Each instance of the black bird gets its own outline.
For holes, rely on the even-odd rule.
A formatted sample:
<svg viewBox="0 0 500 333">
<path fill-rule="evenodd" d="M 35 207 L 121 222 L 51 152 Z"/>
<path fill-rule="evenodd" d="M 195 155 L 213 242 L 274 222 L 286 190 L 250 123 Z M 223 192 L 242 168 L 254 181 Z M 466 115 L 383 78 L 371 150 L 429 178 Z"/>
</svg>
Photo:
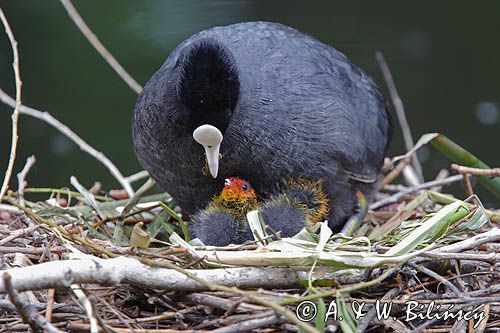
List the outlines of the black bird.
<svg viewBox="0 0 500 333">
<path fill-rule="evenodd" d="M 236 174 L 249 181 L 259 193 L 271 194 L 290 179 L 303 177 L 312 181 L 322 180 L 324 189 L 332 205 L 327 218 L 331 227 L 337 231 L 356 208 L 356 191 L 361 191 L 369 198 L 374 189 L 391 135 L 391 122 L 382 93 L 370 77 L 352 63 L 340 52 L 299 31 L 281 24 L 264 22 L 248 22 L 205 30 L 194 35 L 179 45 L 147 83 L 137 102 L 133 117 L 133 139 L 136 154 L 141 164 L 160 185 L 172 195 L 186 212 L 192 214 L 203 208 L 222 186 L 224 179 Z"/>
</svg>

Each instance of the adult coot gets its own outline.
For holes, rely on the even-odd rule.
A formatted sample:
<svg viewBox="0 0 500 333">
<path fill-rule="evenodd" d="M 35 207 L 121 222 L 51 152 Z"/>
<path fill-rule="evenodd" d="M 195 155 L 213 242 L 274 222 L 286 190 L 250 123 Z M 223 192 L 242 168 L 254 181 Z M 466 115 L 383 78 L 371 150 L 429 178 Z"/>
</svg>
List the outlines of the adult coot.
<svg viewBox="0 0 500 333">
<path fill-rule="evenodd" d="M 249 181 L 259 193 L 275 193 L 280 184 L 286 183 L 289 179 L 303 177 L 312 181 L 322 180 L 324 189 L 330 201 L 329 224 L 337 230 L 354 211 L 357 189 L 369 196 L 373 189 L 388 146 L 391 130 L 391 121 L 382 94 L 371 78 L 353 64 L 340 52 L 299 31 L 281 24 L 264 22 L 248 22 L 205 30 L 194 35 L 179 45 L 147 83 L 136 104 L 132 125 L 135 151 L 141 164 L 160 185 L 172 195 L 188 214 L 203 208 L 222 186 L 225 178 L 236 175 Z"/>
</svg>

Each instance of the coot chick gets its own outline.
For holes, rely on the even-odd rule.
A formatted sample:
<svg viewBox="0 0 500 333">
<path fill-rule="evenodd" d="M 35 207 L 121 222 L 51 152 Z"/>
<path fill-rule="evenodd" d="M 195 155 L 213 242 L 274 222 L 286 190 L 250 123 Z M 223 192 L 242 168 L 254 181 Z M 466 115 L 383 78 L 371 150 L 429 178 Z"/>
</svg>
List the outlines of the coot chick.
<svg viewBox="0 0 500 333">
<path fill-rule="evenodd" d="M 312 182 L 303 178 L 296 180 L 291 180 L 281 194 L 273 195 L 268 199 L 263 201 L 258 209 L 262 214 L 265 224 L 269 226 L 274 232 L 280 232 L 281 237 L 291 237 L 297 234 L 302 228 L 312 226 L 324 220 L 329 208 L 328 205 L 328 200 L 323 190 L 321 181 Z"/>
<path fill-rule="evenodd" d="M 236 174 L 249 181 L 259 193 L 266 195 L 274 193 L 290 179 L 302 176 L 313 181 L 322 179 L 325 192 L 334 205 L 327 216 L 331 229 L 338 230 L 354 210 L 357 190 L 361 191 L 370 199 L 388 146 L 391 130 L 391 121 L 382 94 L 372 79 L 337 50 L 297 30 L 277 23 L 259 22 L 248 22 L 205 30 L 192 36 L 178 46 L 148 82 L 137 102 L 133 117 L 133 141 L 136 154 L 141 164 L 160 185 L 172 195 L 186 212 L 192 214 L 206 205 L 222 186 L 223 179 Z"/>
<path fill-rule="evenodd" d="M 322 182 L 312 182 L 302 178 L 290 181 L 281 193 L 274 195 L 259 203 L 255 192 L 248 181 L 233 177 L 225 180 L 225 185 L 221 193 L 213 198 L 206 208 L 201 210 L 193 216 L 189 227 L 191 236 L 198 238 L 206 245 L 223 246 L 230 244 L 240 244 L 246 241 L 253 240 L 254 238 L 246 220 L 246 215 L 250 210 L 258 209 L 262 215 L 265 223 L 275 232 L 279 232 L 282 237 L 291 237 L 298 233 L 302 228 L 313 225 L 318 222 L 323 220 L 328 210 L 328 204 L 326 196 L 322 189 Z"/>
<path fill-rule="evenodd" d="M 232 177 L 225 180 L 224 187 L 220 194 L 214 197 L 209 203 L 206 208 L 201 210 L 192 216 L 189 226 L 190 236 L 193 238 L 199 238 L 205 245 L 220 246 L 225 246 L 231 244 L 240 244 L 248 240 L 253 240 L 252 233 L 246 220 L 246 213 L 257 208 L 258 203 L 256 194 L 254 190 L 248 182 L 237 178 Z"/>
</svg>

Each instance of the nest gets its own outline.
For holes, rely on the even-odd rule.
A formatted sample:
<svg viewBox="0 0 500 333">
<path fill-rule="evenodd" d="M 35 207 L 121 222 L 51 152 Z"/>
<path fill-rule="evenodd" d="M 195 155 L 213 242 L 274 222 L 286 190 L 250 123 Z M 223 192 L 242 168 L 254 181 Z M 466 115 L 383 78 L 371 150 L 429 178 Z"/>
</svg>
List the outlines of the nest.
<svg viewBox="0 0 500 333">
<path fill-rule="evenodd" d="M 104 192 L 97 187 L 87 190 L 72 177 L 72 184 L 78 190 L 25 188 L 25 198 L 14 192 L 10 193 L 0 211 L 0 225 L 3 274 L 0 290 L 10 296 L 0 299 L 2 332 L 27 331 L 29 327 L 72 331 L 132 332 L 219 331 L 223 332 L 258 331 L 379 331 L 381 327 L 398 332 L 420 331 L 447 332 L 458 327 L 492 331 L 500 324 L 499 231 L 494 225 L 500 221 L 500 214 L 484 208 L 476 195 L 464 201 L 435 191 L 425 190 L 401 196 L 409 189 L 391 185 L 380 191 L 372 208 L 384 203 L 383 208 L 369 211 L 362 224 L 353 235 L 333 234 L 325 222 L 310 229 L 306 228 L 293 238 L 280 238 L 278 234 L 267 234 L 260 220 L 250 222 L 257 240 L 246 244 L 215 248 L 187 242 L 188 236 L 183 222 L 168 194 L 144 195 L 140 193 L 129 199 L 123 191 Z M 47 199 L 35 203 L 27 199 L 35 192 L 46 193 Z"/>
</svg>

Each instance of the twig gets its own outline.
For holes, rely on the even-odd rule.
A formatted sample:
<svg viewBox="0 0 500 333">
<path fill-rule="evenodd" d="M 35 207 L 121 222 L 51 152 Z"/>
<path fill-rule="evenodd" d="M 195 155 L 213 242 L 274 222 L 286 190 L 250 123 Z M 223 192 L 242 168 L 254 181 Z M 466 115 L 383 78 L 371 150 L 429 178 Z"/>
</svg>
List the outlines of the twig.
<svg viewBox="0 0 500 333">
<path fill-rule="evenodd" d="M 401 173 L 406 166 L 411 162 L 411 158 L 406 158 L 399 162 L 397 166 L 382 180 L 378 188 L 382 188 L 389 184 L 397 178 Z"/>
<path fill-rule="evenodd" d="M 389 67 L 382 53 L 380 52 L 376 52 L 375 57 L 379 64 L 391 97 L 401 128 L 406 149 L 409 151 L 414 147 L 414 142 L 408 122 L 406 116 L 403 103 L 399 95 L 392 75 Z M 415 154 L 412 159 L 412 164 L 421 182 L 423 182 L 423 175 L 422 168 L 417 156 Z"/>
<path fill-rule="evenodd" d="M 446 169 L 444 168 L 440 170 L 436 176 L 435 179 L 437 181 L 447 178 L 449 175 L 449 171 Z M 436 191 L 440 192 L 442 188 L 442 186 L 436 186 L 431 188 L 432 191 Z"/>
<path fill-rule="evenodd" d="M 376 308 L 377 307 L 373 306 L 364 317 L 363 320 L 359 321 L 358 324 L 357 329 L 357 333 L 362 333 L 367 329 L 369 325 L 376 316 Z M 398 295 L 402 292 L 399 288 L 392 288 L 382 297 L 381 301 L 393 300 Z"/>
<path fill-rule="evenodd" d="M 414 269 L 423 273 L 447 286 L 459 299 L 465 300 L 465 297 L 463 293 L 454 285 L 446 279 L 440 275 L 433 271 L 421 265 L 417 265 L 411 262 L 408 262 L 407 265 L 408 265 Z"/>
<path fill-rule="evenodd" d="M 24 235 L 32 232 L 42 226 L 40 225 L 34 225 L 23 229 L 19 229 L 15 231 L 11 232 L 12 233 L 8 236 L 0 240 L 0 247 L 17 238 Z"/>
<path fill-rule="evenodd" d="M 84 309 L 89 320 L 90 324 L 90 333 L 98 333 L 99 329 L 97 310 L 90 300 L 83 291 L 80 286 L 76 284 L 71 284 L 70 288 Z"/>
<path fill-rule="evenodd" d="M 11 275 L 7 272 L 3 272 L 3 282 L 10 299 L 12 303 L 16 308 L 25 323 L 29 324 L 30 327 L 33 332 L 38 332 L 42 330 L 45 330 L 50 333 L 61 333 L 61 331 L 56 328 L 49 323 L 44 317 L 40 315 L 37 311 L 29 302 L 23 294 L 19 294 L 14 288 L 11 281 Z"/>
<path fill-rule="evenodd" d="M 436 180 L 421 184 L 417 186 L 411 187 L 403 191 L 394 194 L 387 198 L 385 198 L 370 205 L 370 210 L 375 210 L 379 208 L 395 202 L 407 195 L 418 191 L 436 186 L 440 186 L 450 184 L 462 180 L 462 175 L 455 175 L 441 180 Z"/>
<path fill-rule="evenodd" d="M 235 333 L 240 332 L 251 331 L 254 329 L 259 328 L 265 326 L 273 326 L 283 320 L 275 314 L 266 317 L 254 319 L 249 319 L 251 320 L 244 321 L 218 329 L 213 330 L 212 332 L 217 333 Z"/>
<path fill-rule="evenodd" d="M 95 296 L 97 295 L 92 295 L 94 298 L 100 302 L 113 313 L 115 314 L 120 321 L 121 322 L 133 333 L 135 332 L 134 328 L 130 325 L 129 321 L 116 309 L 110 305 L 107 301 L 102 298 Z M 95 303 L 93 308 L 97 309 L 97 307 Z M 100 325 L 103 326 L 105 325 Z"/>
<path fill-rule="evenodd" d="M 21 210 L 33 219 L 39 222 L 43 223 L 52 228 L 57 230 L 60 234 L 78 243 L 83 244 L 90 247 L 95 250 L 109 257 L 116 257 L 116 255 L 97 245 L 88 239 L 84 238 L 77 237 L 77 236 L 70 233 L 65 229 L 59 225 L 54 222 L 50 220 L 45 219 L 35 214 L 32 210 L 25 207 L 19 205 L 16 201 L 9 198 L 6 198 L 7 201 Z"/>
<path fill-rule="evenodd" d="M 92 147 L 68 127 L 52 116 L 50 113 L 38 110 L 24 105 L 20 105 L 19 112 L 22 114 L 28 115 L 41 120 L 47 123 L 59 131 L 79 146 L 79 148 L 93 157 L 104 165 L 127 192 L 129 196 L 133 196 L 134 192 L 130 184 L 126 180 L 123 175 L 110 159 L 101 152 Z M 12 107 L 15 107 L 16 103 L 10 96 L 0 89 L 0 99 L 3 103 Z"/>
<path fill-rule="evenodd" d="M 473 248 L 485 243 L 491 242 L 495 242 L 500 241 L 500 228 L 494 228 L 486 232 L 476 235 L 463 241 L 459 242 L 439 248 L 439 252 L 447 252 L 449 253 L 454 252 L 458 252 Z"/>
<path fill-rule="evenodd" d="M 97 37 L 88 26 L 73 5 L 70 0 L 61 0 L 61 2 L 70 17 L 81 32 L 89 42 L 94 48 L 104 59 L 113 69 L 120 77 L 132 90 L 138 94 L 142 91 L 142 86 L 135 81 L 132 77 L 120 64 L 114 57 L 99 40 Z"/>
<path fill-rule="evenodd" d="M 387 278 L 392 275 L 400 269 L 400 265 L 387 269 L 381 274 L 377 277 L 369 281 L 364 282 L 360 282 L 349 285 L 343 286 L 339 288 L 328 291 L 311 294 L 303 297 L 295 298 L 291 298 L 283 300 L 280 304 L 283 305 L 298 303 L 308 300 L 317 300 L 315 299 L 330 297 L 337 294 L 344 293 L 349 293 L 361 289 L 363 289 L 379 284 Z"/>
<path fill-rule="evenodd" d="M 37 254 L 39 255 L 45 252 L 46 250 L 45 248 L 39 247 L 24 248 L 20 247 L 10 247 L 0 246 L 0 254 L 8 253 L 12 253 L 33 254 Z M 68 249 L 62 246 L 51 247 L 50 250 L 52 252 L 64 252 Z"/>
<path fill-rule="evenodd" d="M 52 288 L 48 290 L 47 303 L 45 316 L 46 320 L 50 323 L 52 321 L 53 307 L 55 299 L 55 289 Z M 54 253 L 53 258 L 55 261 L 59 260 L 59 257 L 56 253 L 55 255 Z"/>
<path fill-rule="evenodd" d="M 125 178 L 129 183 L 133 183 L 139 180 L 149 177 L 149 173 L 147 171 L 143 170 L 129 176 L 125 177 Z"/>
<path fill-rule="evenodd" d="M 426 258 L 430 258 L 442 260 L 462 260 L 479 261 L 490 262 L 488 263 L 500 262 L 500 253 L 492 252 L 484 254 L 480 253 L 458 253 L 448 252 L 433 251 L 429 251 L 419 255 Z"/>
<path fill-rule="evenodd" d="M 182 301 L 186 301 L 191 303 L 203 305 L 228 311 L 230 310 L 234 312 L 241 312 L 262 311 L 267 309 L 264 307 L 246 303 L 237 303 L 240 301 L 244 302 L 248 301 L 243 298 L 236 303 L 226 299 L 202 293 L 192 293 L 188 295 L 185 295 L 182 299 Z"/>
<path fill-rule="evenodd" d="M 18 137 L 18 128 L 17 124 L 19 116 L 21 101 L 22 82 L 21 80 L 19 66 L 19 57 L 17 43 L 14 36 L 7 19 L 4 14 L 3 10 L 0 7 L 0 18 L 3 24 L 11 45 L 13 56 L 13 67 L 15 76 L 16 90 L 16 97 L 14 110 L 11 116 L 12 122 L 12 139 L 9 159 L 3 182 L 2 186 L 0 189 L 0 203 L 8 188 L 13 169 L 16 156 Z"/>
<path fill-rule="evenodd" d="M 470 175 L 466 173 L 464 174 L 462 174 L 467 196 L 473 196 L 474 194 L 470 180 Z"/>
<path fill-rule="evenodd" d="M 475 168 L 453 164 L 451 166 L 452 170 L 462 174 L 470 174 L 476 176 L 496 177 L 500 177 L 500 168 L 485 169 Z"/>
<path fill-rule="evenodd" d="M 97 332 L 103 331 L 103 333 L 113 333 L 115 332 L 110 329 L 109 329 L 107 324 L 98 312 L 97 307 L 98 309 L 97 305 L 96 296 L 92 295 L 88 297 L 88 299 L 91 304 L 92 309 L 95 309 L 95 314 L 94 312 L 95 318 L 96 318 L 99 325 L 97 328 Z M 136 333 L 136 332 L 132 330 L 131 333 Z M 100 328 L 101 330 L 98 329 Z"/>
<path fill-rule="evenodd" d="M 36 161 L 35 155 L 31 155 L 33 156 L 28 157 L 24 166 L 22 170 L 17 174 L 18 184 L 18 196 L 17 194 L 19 204 L 24 206 L 24 192 L 27 185 L 26 177 L 32 167 Z"/>
</svg>

